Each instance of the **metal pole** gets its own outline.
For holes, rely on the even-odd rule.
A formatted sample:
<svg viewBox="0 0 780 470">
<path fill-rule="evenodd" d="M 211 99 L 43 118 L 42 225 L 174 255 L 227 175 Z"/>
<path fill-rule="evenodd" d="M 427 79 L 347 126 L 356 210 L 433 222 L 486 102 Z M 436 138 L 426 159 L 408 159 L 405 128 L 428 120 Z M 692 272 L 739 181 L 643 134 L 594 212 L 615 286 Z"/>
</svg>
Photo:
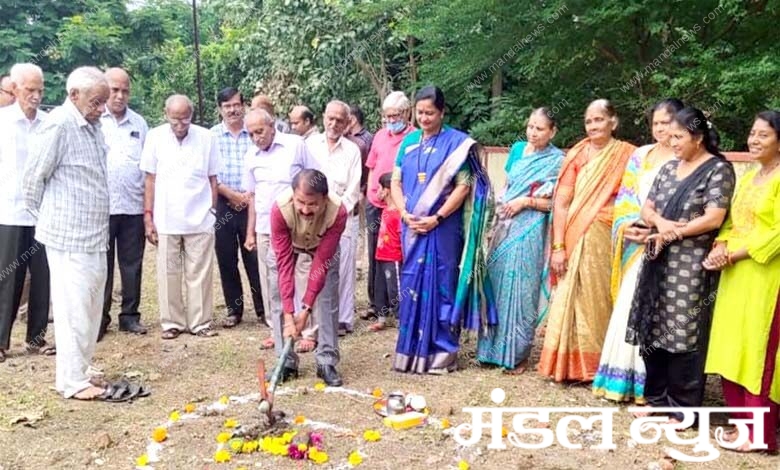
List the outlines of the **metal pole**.
<svg viewBox="0 0 780 470">
<path fill-rule="evenodd" d="M 203 96 L 202 77 L 199 47 L 199 29 L 198 25 L 196 0 L 192 0 L 193 28 L 194 46 L 194 50 L 196 66 L 196 77 L 198 100 L 198 118 L 196 122 L 200 125 L 203 125 Z"/>
</svg>

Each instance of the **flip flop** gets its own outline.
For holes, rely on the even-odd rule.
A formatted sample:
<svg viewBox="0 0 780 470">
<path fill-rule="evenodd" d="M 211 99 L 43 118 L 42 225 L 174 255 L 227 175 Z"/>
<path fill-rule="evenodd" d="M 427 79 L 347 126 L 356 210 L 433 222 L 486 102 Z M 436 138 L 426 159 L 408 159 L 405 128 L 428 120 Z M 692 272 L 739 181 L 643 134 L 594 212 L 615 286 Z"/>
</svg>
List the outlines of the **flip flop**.
<svg viewBox="0 0 780 470">
<path fill-rule="evenodd" d="M 138 384 L 130 383 L 125 380 L 122 380 L 112 386 L 112 394 L 105 397 L 103 401 L 114 403 L 125 402 L 137 397 L 140 392 L 141 388 Z"/>
<path fill-rule="evenodd" d="M 176 328 L 172 328 L 167 330 L 166 330 L 161 333 L 161 338 L 165 340 L 170 340 L 175 339 L 181 334 L 181 330 L 180 330 Z"/>
<path fill-rule="evenodd" d="M 261 342 L 260 349 L 263 350 L 273 349 L 274 347 L 274 341 L 273 337 L 269 337 L 267 338 Z"/>
</svg>

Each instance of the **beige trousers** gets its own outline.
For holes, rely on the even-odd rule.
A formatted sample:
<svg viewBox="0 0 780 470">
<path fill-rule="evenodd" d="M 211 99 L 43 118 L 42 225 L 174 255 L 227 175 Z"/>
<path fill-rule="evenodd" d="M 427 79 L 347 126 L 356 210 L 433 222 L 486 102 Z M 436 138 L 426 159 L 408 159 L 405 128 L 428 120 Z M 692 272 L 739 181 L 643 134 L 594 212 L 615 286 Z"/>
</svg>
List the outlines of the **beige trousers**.
<svg viewBox="0 0 780 470">
<path fill-rule="evenodd" d="M 187 235 L 159 235 L 157 259 L 158 292 L 162 331 L 175 328 L 184 331 L 189 331 L 194 334 L 210 326 L 213 316 L 213 278 L 214 234 L 211 232 Z M 182 302 L 186 297 L 186 305 Z"/>
</svg>

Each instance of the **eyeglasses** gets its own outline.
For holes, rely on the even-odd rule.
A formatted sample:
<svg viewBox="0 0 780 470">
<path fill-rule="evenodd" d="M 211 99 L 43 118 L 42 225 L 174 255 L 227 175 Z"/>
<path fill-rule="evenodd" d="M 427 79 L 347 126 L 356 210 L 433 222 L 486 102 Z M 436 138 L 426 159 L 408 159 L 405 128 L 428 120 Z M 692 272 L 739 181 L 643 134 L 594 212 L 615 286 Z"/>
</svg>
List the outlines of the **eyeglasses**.
<svg viewBox="0 0 780 470">
<path fill-rule="evenodd" d="M 191 124 L 192 119 L 190 118 L 181 119 L 167 118 L 168 122 L 172 125 L 187 125 Z"/>
<path fill-rule="evenodd" d="M 226 110 L 241 109 L 245 106 L 244 105 L 239 103 L 236 103 L 232 104 L 223 104 L 221 105 L 221 109 Z"/>
<path fill-rule="evenodd" d="M 404 116 L 400 113 L 397 113 L 393 114 L 385 114 L 383 118 L 389 121 L 394 120 L 398 120 L 402 118 Z"/>
</svg>

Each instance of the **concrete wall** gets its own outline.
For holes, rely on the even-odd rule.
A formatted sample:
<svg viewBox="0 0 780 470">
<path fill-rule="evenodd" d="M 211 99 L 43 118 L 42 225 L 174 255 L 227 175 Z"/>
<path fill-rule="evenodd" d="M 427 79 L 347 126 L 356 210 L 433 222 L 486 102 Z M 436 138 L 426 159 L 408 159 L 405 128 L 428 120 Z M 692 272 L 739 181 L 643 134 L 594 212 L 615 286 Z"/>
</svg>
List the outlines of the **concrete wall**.
<svg viewBox="0 0 780 470">
<path fill-rule="evenodd" d="M 504 171 L 509 149 L 504 147 L 485 147 L 484 149 L 487 153 L 487 169 L 494 191 L 498 191 L 504 187 L 506 183 L 506 175 Z M 749 154 L 742 152 L 726 152 L 725 154 L 728 159 L 733 162 L 737 178 L 741 177 L 750 168 L 754 165 Z"/>
</svg>

